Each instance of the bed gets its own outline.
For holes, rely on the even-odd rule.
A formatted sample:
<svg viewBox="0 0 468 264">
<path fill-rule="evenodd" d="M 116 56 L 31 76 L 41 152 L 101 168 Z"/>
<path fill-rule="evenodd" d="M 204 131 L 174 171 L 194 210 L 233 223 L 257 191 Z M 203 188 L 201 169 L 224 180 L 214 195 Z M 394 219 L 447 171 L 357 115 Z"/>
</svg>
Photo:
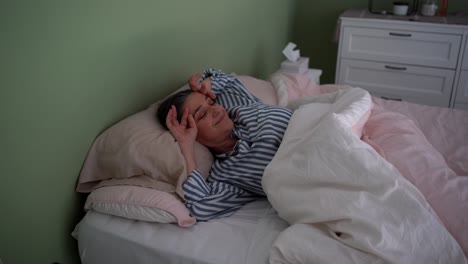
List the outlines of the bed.
<svg viewBox="0 0 468 264">
<path fill-rule="evenodd" d="M 172 224 L 164 224 L 130 220 L 93 211 L 89 211 L 77 228 L 79 235 L 79 246 L 82 263 L 205 263 L 265 263 L 268 258 L 269 248 L 278 234 L 289 225 L 278 216 L 266 199 L 248 204 L 228 218 L 219 219 L 208 222 L 200 222 L 189 229 Z"/>
<path fill-rule="evenodd" d="M 156 127 L 152 122 L 157 103 L 117 124 L 98 137 L 89 152 L 81 173 L 77 190 L 90 193 L 85 206 L 86 215 L 75 228 L 73 235 L 77 240 L 82 263 L 429 263 L 467 263 L 468 246 L 468 112 L 372 98 L 363 89 L 332 85 L 317 85 L 306 77 L 299 74 L 277 73 L 268 82 L 247 76 L 238 76 L 252 93 L 267 103 L 288 106 L 297 110 L 295 129 L 289 128 L 285 137 L 288 147 L 282 147 L 266 170 L 263 185 L 269 198 L 246 205 L 230 217 L 197 223 L 184 207 L 180 197 L 180 183 L 185 180 L 183 160 L 177 150 L 177 145 L 166 132 L 155 132 Z M 203 171 L 208 171 L 212 158 L 207 150 L 197 146 L 197 161 Z M 324 150 L 329 150 L 340 155 L 324 155 Z M 315 177 L 301 175 L 304 168 Z M 164 150 L 164 155 L 154 156 L 156 151 Z M 337 126 L 331 119 L 344 121 Z M 351 146 L 343 152 L 342 145 Z M 353 164 L 340 166 L 351 160 Z M 305 144 L 316 140 L 312 146 Z M 346 177 L 355 174 L 360 177 Z"/>
</svg>

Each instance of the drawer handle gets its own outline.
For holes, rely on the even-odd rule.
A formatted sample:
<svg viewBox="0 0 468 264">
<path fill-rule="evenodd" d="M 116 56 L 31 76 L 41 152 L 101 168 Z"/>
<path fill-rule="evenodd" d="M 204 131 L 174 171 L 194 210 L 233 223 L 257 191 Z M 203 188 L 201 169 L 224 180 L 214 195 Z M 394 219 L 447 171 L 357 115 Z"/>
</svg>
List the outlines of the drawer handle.
<svg viewBox="0 0 468 264">
<path fill-rule="evenodd" d="M 408 69 L 405 67 L 401 67 L 393 66 L 385 65 L 386 70 L 387 69 L 396 70 L 404 71 Z"/>
<path fill-rule="evenodd" d="M 404 101 L 400 98 L 393 98 L 381 96 L 382 99 L 386 100 L 399 101 Z"/>
<path fill-rule="evenodd" d="M 391 36 L 406 37 L 412 37 L 412 34 L 406 33 L 401 33 L 389 32 L 390 37 Z"/>
</svg>

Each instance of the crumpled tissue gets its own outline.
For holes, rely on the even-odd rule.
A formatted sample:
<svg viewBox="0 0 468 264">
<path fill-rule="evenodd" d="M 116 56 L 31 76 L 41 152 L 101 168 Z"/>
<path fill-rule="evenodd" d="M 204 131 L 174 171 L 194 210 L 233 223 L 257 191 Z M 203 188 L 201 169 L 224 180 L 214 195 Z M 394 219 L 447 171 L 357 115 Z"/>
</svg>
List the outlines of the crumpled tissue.
<svg viewBox="0 0 468 264">
<path fill-rule="evenodd" d="M 298 46 L 297 45 L 291 42 L 289 42 L 282 52 L 285 55 L 287 59 L 281 63 L 281 70 L 286 72 L 299 73 L 305 73 L 308 71 L 309 63 L 309 58 L 305 57 L 300 57 L 300 50 L 296 50 L 294 49 Z"/>
<path fill-rule="evenodd" d="M 289 61 L 294 62 L 298 60 L 300 56 L 300 51 L 298 50 L 294 50 L 297 46 L 297 45 L 291 42 L 289 42 L 282 52 L 286 57 Z"/>
</svg>

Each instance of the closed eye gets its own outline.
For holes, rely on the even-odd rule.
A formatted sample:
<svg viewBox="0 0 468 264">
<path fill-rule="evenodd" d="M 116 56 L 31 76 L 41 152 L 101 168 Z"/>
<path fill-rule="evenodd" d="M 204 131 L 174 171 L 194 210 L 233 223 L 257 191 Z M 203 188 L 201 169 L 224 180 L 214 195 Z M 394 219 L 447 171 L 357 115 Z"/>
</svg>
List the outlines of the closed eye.
<svg viewBox="0 0 468 264">
<path fill-rule="evenodd" d="M 207 114 L 207 112 L 205 109 L 199 116 L 197 120 L 201 120 L 205 118 Z"/>
</svg>

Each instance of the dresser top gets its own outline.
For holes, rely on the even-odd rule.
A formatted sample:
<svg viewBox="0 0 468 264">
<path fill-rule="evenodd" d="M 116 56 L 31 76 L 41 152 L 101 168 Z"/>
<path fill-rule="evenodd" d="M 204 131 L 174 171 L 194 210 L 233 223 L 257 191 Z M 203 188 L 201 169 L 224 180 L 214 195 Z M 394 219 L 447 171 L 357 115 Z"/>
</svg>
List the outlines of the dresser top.
<svg viewBox="0 0 468 264">
<path fill-rule="evenodd" d="M 355 18 L 378 19 L 384 20 L 405 21 L 410 21 L 422 23 L 431 23 L 451 25 L 468 25 L 468 15 L 463 14 L 455 15 L 449 15 L 445 17 L 437 16 L 426 16 L 418 15 L 402 16 L 398 16 L 390 14 L 377 14 L 369 12 L 367 9 L 349 9 L 340 15 L 340 18 Z"/>
</svg>

